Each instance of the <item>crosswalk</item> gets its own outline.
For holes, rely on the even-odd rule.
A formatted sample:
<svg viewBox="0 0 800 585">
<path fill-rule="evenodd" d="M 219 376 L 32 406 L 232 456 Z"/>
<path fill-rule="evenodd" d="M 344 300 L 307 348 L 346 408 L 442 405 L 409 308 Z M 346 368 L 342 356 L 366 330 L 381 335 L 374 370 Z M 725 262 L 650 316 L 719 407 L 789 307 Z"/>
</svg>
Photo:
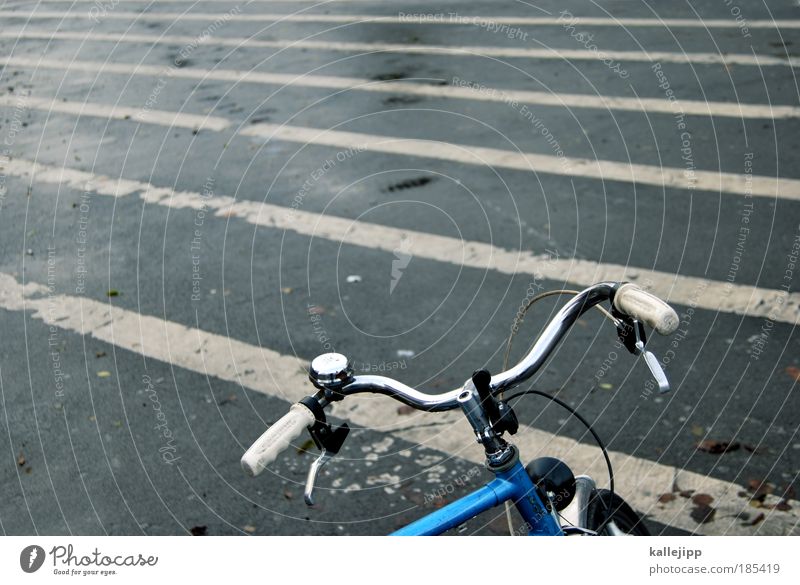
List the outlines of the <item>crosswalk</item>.
<svg viewBox="0 0 800 585">
<path fill-rule="evenodd" d="M 716 313 L 795 326 L 800 318 L 800 293 L 654 270 L 646 266 L 612 264 L 585 259 L 551 258 L 540 250 L 511 250 L 489 243 L 382 225 L 216 193 L 211 195 L 66 165 L 46 163 L 27 152 L 0 157 L 0 177 L 32 184 L 42 183 L 113 198 L 136 196 L 146 203 L 172 210 L 210 210 L 218 216 L 249 224 L 393 254 L 410 235 L 416 241 L 415 255 L 439 263 L 510 275 L 527 274 L 576 287 L 603 280 L 634 280 L 674 303 Z M 344 149 L 388 155 L 398 160 L 419 159 L 556 176 L 745 198 L 755 197 L 790 205 L 800 199 L 800 179 L 696 169 L 687 177 L 686 169 L 603 158 L 562 157 L 480 145 L 306 126 L 268 123 L 245 124 L 235 117 L 67 99 L 39 91 L 34 95 L 0 94 L 0 108 L 13 108 L 23 103 L 25 109 L 78 118 L 92 118 L 140 127 L 179 128 L 324 149 Z M 307 393 L 304 360 L 228 337 L 87 298 L 61 294 L 54 298 L 43 283 L 25 282 L 8 273 L 0 273 L 0 309 L 27 312 L 45 323 L 76 334 L 90 336 L 126 350 L 292 402 Z M 800 512 L 770 509 L 762 523 L 749 527 L 736 520 L 746 505 L 740 485 L 622 453 L 613 454 L 621 490 L 638 509 L 663 524 L 710 534 L 796 534 L 800 528 Z M 538 106 L 675 116 L 676 105 L 664 99 L 506 89 L 479 92 L 450 83 L 439 85 L 405 79 L 381 81 L 358 77 L 221 68 L 181 67 L 167 73 L 177 79 L 322 89 L 333 92 L 388 93 L 481 103 L 517 101 Z M 241 36 L 212 35 L 202 45 L 362 54 L 389 53 L 593 63 L 598 54 L 587 50 L 526 46 L 479 46 L 319 40 L 313 36 L 289 40 L 272 40 Z M 482 454 L 463 438 L 470 435 L 457 415 L 415 415 L 412 425 L 397 416 L 396 405 L 374 400 L 354 400 L 336 407 L 334 415 L 479 464 Z M 793 56 L 755 53 L 607 50 L 607 57 L 624 62 L 793 70 L 800 62 Z M 65 55 L 21 56 L 13 53 L 0 56 L 3 73 L 43 69 L 154 79 L 165 74 L 165 68 L 151 64 L 71 59 Z M 155 46 L 197 42 L 194 36 L 32 28 L 0 29 L 0 39 L 23 41 L 70 41 Z M 766 121 L 798 119 L 797 102 L 773 104 L 680 99 L 680 113 L 693 116 Z M 603 476 L 603 462 L 598 449 L 529 427 L 515 440 L 529 456 L 538 452 L 567 457 L 592 474 Z M 230 22 L 317 23 L 379 26 L 409 22 L 400 15 L 279 13 L 229 14 Z M 616 18 L 581 17 L 585 27 L 684 28 L 737 29 L 735 19 Z M 678 477 L 682 486 L 713 495 L 722 522 L 699 526 L 689 515 L 690 500 L 657 503 L 658 495 L 669 490 Z M 222 14 L 206 12 L 137 12 L 112 9 L 102 16 L 108 21 L 179 22 L 215 22 Z M 0 18 L 87 20 L 87 10 L 9 10 L 7 5 Z M 514 26 L 555 27 L 563 24 L 557 15 L 535 17 L 483 16 L 485 20 Z M 747 22 L 750 29 L 791 30 L 800 28 L 800 20 L 753 20 Z M 432 416 L 442 426 L 431 432 Z M 438 24 L 465 24 L 455 20 Z M 126 0 L 134 5 L 147 0 Z M 169 0 L 177 4 L 195 0 Z M 48 0 L 54 4 L 71 0 Z"/>
</svg>

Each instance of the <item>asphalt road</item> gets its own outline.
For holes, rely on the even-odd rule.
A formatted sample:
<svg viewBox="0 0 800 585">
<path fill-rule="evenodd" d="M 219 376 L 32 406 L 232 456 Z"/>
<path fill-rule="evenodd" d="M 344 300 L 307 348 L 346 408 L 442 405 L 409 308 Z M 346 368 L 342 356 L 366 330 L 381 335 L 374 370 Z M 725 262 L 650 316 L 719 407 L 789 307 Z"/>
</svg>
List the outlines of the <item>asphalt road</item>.
<svg viewBox="0 0 800 585">
<path fill-rule="evenodd" d="M 499 372 L 513 319 L 532 291 L 575 287 L 626 269 L 625 274 L 667 296 L 683 318 L 680 336 L 650 341 L 674 386 L 670 395 L 646 395 L 647 368 L 616 345 L 614 330 L 597 314 L 582 318 L 532 384 L 579 408 L 615 452 L 674 474 L 675 483 L 629 475 L 620 492 L 645 514 L 655 533 L 798 533 L 794 493 L 800 466 L 796 261 L 800 246 L 797 53 L 799 8 L 787 0 L 740 4 L 708 1 L 663 5 L 640 2 L 441 3 L 434 12 L 427 3 L 182 1 L 98 3 L 6 1 L 0 5 L 0 368 L 0 530 L 6 534 L 384 534 L 480 484 L 487 474 L 466 454 L 473 440 L 461 427 L 464 453 L 424 439 L 426 428 L 403 410 L 359 426 L 323 475 L 316 508 L 303 505 L 302 485 L 313 454 L 294 448 L 264 476 L 249 480 L 238 466 L 243 450 L 307 388 L 282 388 L 277 381 L 304 377 L 299 366 L 330 348 L 347 354 L 360 372 L 384 373 L 430 393 L 452 389 L 481 366 Z M 530 397 L 515 407 L 523 424 L 591 446 L 582 428 L 555 406 Z M 727 489 L 714 517 L 689 497 L 658 498 L 693 485 L 699 476 Z M 525 317 L 512 356 L 518 359 L 559 304 L 549 298 Z M 487 250 L 537 259 L 543 271 L 499 269 Z M 461 533 L 503 534 L 506 520 L 500 511 L 465 525 Z M 638 166 L 633 179 L 597 172 L 592 160 Z M 237 365 L 243 347 L 268 350 L 256 368 Z M 197 366 L 197 330 L 214 335 Z M 527 169 L 508 163 L 517 153 L 539 155 Z M 367 134 L 399 147 L 358 146 Z M 433 151 L 397 138 L 436 141 Z M 574 471 L 593 452 L 577 447 Z M 316 129 L 295 137 L 280 127 Z M 708 105 L 708 112 L 686 113 L 695 102 Z M 753 106 L 722 114 L 726 104 Z M 325 139 L 323 130 L 352 133 Z M 393 17 L 370 23 L 364 15 Z"/>
</svg>

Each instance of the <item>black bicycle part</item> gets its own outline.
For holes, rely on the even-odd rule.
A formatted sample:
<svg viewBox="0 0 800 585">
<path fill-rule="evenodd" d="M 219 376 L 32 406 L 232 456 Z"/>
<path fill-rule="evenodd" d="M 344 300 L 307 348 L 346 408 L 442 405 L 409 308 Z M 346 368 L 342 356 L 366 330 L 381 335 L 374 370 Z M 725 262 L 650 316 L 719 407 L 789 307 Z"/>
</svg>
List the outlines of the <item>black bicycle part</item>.
<svg viewBox="0 0 800 585">
<path fill-rule="evenodd" d="M 617 528 L 626 534 L 638 536 L 649 536 L 650 534 L 641 516 L 636 512 L 618 495 L 604 489 L 597 489 L 591 494 L 587 507 L 587 528 L 596 532 L 600 535 L 610 535 L 608 524 L 613 521 Z"/>
<path fill-rule="evenodd" d="M 559 512 L 565 509 L 574 498 L 576 491 L 576 482 L 572 470 L 562 460 L 552 457 L 540 457 L 530 462 L 525 468 L 532 481 L 539 491 L 543 501 L 548 507 L 548 512 L 551 504 Z"/>
<path fill-rule="evenodd" d="M 487 370 L 483 369 L 474 372 L 471 378 L 479 397 L 481 403 L 492 425 L 493 432 L 500 434 L 507 432 L 512 436 L 518 431 L 519 425 L 518 420 L 512 408 L 504 401 L 497 399 L 492 393 L 490 385 L 491 381 L 491 375 Z"/>
<path fill-rule="evenodd" d="M 317 399 L 312 396 L 307 396 L 299 401 L 311 410 L 315 418 L 315 423 L 309 430 L 312 439 L 317 447 L 321 450 L 325 450 L 330 453 L 336 455 L 341 448 L 350 430 L 349 425 L 345 423 L 338 427 L 334 428 L 327 422 L 324 410 Z"/>
</svg>

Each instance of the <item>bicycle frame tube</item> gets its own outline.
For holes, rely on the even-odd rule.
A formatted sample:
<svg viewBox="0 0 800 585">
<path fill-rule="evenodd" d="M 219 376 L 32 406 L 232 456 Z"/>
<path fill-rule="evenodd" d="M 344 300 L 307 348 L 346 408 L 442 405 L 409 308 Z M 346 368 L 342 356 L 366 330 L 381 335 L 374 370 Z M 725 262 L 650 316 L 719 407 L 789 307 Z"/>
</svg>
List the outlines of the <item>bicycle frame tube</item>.
<svg viewBox="0 0 800 585">
<path fill-rule="evenodd" d="M 510 500 L 514 502 L 525 523 L 523 527 L 529 535 L 546 536 L 563 534 L 560 526 L 545 508 L 530 478 L 518 460 L 515 465 L 506 471 L 496 473 L 495 479 L 481 488 L 391 534 L 398 536 L 415 536 L 438 535 L 458 526 L 481 513 Z"/>
</svg>

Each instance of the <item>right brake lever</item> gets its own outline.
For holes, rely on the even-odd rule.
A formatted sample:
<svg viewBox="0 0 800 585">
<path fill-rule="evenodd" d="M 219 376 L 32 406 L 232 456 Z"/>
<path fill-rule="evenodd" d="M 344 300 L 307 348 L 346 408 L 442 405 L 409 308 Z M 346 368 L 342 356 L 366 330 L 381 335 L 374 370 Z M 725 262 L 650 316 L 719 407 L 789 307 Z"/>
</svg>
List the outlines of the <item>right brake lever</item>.
<svg viewBox="0 0 800 585">
<path fill-rule="evenodd" d="M 654 354 L 646 349 L 646 345 L 647 339 L 644 327 L 641 322 L 636 319 L 629 318 L 625 318 L 620 320 L 617 326 L 618 334 L 625 347 L 634 355 L 642 356 L 648 368 L 658 385 L 660 393 L 665 393 L 670 391 L 670 386 L 666 375 L 660 363 Z"/>
</svg>

